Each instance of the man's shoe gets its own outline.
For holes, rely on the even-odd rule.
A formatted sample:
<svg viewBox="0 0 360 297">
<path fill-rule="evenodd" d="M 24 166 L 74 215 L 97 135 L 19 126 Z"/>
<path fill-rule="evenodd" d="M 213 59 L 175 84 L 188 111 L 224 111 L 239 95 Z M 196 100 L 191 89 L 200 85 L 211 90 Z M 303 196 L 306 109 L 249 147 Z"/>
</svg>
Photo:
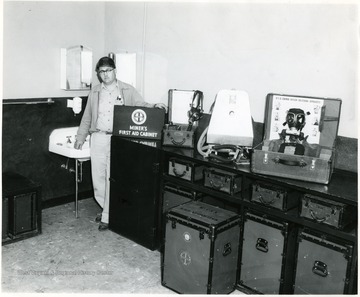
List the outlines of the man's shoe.
<svg viewBox="0 0 360 297">
<path fill-rule="evenodd" d="M 109 229 L 109 227 L 107 223 L 100 222 L 98 229 L 100 231 L 104 231 Z"/>
<path fill-rule="evenodd" d="M 96 221 L 97 223 L 101 222 L 102 214 L 101 213 L 97 214 L 97 215 L 95 219 L 95 223 Z"/>
</svg>

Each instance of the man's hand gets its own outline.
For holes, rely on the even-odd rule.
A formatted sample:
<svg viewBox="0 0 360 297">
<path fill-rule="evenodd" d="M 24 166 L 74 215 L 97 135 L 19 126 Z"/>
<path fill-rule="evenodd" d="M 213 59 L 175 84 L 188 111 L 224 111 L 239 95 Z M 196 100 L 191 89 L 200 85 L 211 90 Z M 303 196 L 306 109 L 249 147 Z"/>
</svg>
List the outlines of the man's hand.
<svg viewBox="0 0 360 297">
<path fill-rule="evenodd" d="M 75 149 L 80 150 L 81 150 L 84 142 L 83 142 L 76 140 L 74 146 Z"/>
<path fill-rule="evenodd" d="M 161 103 L 156 103 L 155 105 L 154 103 L 154 108 L 157 108 L 164 109 L 166 113 L 167 111 L 167 106 L 165 104 Z"/>
</svg>

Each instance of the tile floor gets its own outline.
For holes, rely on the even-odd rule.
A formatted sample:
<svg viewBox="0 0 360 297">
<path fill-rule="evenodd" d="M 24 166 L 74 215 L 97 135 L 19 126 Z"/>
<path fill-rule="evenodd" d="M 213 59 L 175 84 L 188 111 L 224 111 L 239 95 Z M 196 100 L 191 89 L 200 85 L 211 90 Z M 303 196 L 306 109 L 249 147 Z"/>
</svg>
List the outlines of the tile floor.
<svg viewBox="0 0 360 297">
<path fill-rule="evenodd" d="M 42 214 L 42 234 L 25 240 L 2 246 L 2 293 L 84 293 L 151 294 L 167 294 L 172 295 L 177 294 L 161 285 L 160 262 L 160 253 L 156 251 L 151 251 L 111 231 L 98 232 L 98 224 L 93 220 L 100 209 L 93 198 L 79 201 L 79 218 L 75 219 L 74 204 L 72 203 L 45 209 Z M 231 295 L 244 294 L 236 289 Z"/>
</svg>

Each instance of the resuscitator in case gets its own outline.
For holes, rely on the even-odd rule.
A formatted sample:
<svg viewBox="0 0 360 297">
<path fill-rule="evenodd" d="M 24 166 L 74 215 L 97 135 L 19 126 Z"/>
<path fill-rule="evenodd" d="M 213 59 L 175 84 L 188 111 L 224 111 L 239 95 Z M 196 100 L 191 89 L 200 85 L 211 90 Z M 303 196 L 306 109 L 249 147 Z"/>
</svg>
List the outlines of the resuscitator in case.
<svg viewBox="0 0 360 297">
<path fill-rule="evenodd" d="M 247 147 L 252 147 L 253 143 L 253 131 L 249 97 L 246 91 L 238 90 L 220 90 L 217 95 L 212 112 L 207 134 L 207 141 L 209 144 L 242 146 Z"/>
<path fill-rule="evenodd" d="M 223 163 L 233 163 L 238 164 L 243 163 L 249 163 L 249 150 L 253 144 L 253 127 L 250 109 L 250 100 L 246 91 L 233 89 L 229 90 L 225 89 L 219 91 L 211 108 L 211 118 L 208 126 L 201 134 L 197 143 L 197 149 L 200 154 L 212 161 Z"/>
<path fill-rule="evenodd" d="M 169 110 L 168 115 L 169 123 L 164 125 L 163 134 L 163 145 L 168 146 L 174 146 L 188 148 L 194 148 L 195 138 L 195 134 L 197 129 L 198 121 L 202 115 L 203 101 L 203 93 L 198 90 L 183 90 L 169 89 L 168 96 Z"/>
<path fill-rule="evenodd" d="M 167 213 L 165 244 L 162 267 L 162 285 L 182 294 L 227 294 L 231 292 L 235 289 L 238 263 L 238 252 L 240 232 L 240 216 L 233 212 L 200 202 L 194 201 L 173 208 Z"/>
<path fill-rule="evenodd" d="M 341 105 L 341 100 L 324 98 L 273 94 L 268 94 L 266 103 L 265 128 L 264 139 L 262 143 L 255 147 L 251 159 L 251 168 L 252 172 L 257 173 L 326 184 L 329 183 L 333 169 L 335 154 L 335 145 L 338 129 Z"/>
</svg>

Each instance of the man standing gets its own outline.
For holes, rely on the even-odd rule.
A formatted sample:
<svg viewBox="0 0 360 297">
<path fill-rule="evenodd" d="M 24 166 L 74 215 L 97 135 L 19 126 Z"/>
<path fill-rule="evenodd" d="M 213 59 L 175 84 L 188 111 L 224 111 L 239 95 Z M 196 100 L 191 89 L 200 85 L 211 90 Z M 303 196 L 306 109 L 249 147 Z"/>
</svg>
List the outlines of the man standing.
<svg viewBox="0 0 360 297">
<path fill-rule="evenodd" d="M 121 105 L 150 107 L 167 108 L 163 103 L 153 104 L 146 103 L 142 97 L 135 88 L 130 85 L 116 79 L 116 67 L 114 61 L 108 57 L 103 57 L 98 62 L 96 66 L 96 71 L 100 80 L 100 84 L 93 87 L 88 97 L 87 104 L 78 130 L 74 147 L 76 149 L 81 149 L 87 135 L 91 134 L 91 168 L 95 199 L 103 209 L 102 213 L 97 215 L 95 221 L 99 222 L 99 230 L 103 231 L 108 229 L 109 215 L 109 189 L 110 185 L 109 181 L 110 173 L 110 145 L 113 123 L 114 105 Z"/>
</svg>

